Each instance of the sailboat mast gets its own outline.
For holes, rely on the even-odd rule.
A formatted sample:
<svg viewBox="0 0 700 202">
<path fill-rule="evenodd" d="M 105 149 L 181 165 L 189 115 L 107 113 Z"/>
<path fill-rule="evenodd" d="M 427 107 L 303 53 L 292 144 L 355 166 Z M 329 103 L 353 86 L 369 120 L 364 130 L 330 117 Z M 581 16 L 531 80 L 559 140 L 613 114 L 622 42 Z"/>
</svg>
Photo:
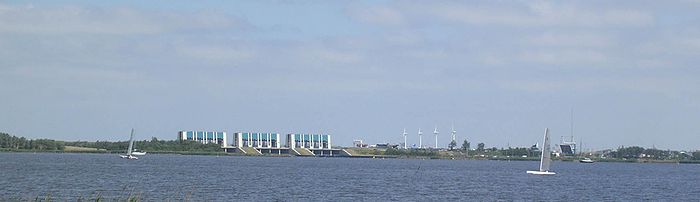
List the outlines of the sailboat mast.
<svg viewBox="0 0 700 202">
<path fill-rule="evenodd" d="M 130 138 L 128 149 L 127 151 L 127 155 L 131 155 L 133 147 L 133 138 L 134 130 L 132 127 Z"/>
<path fill-rule="evenodd" d="M 548 128 L 545 128 L 545 131 L 543 143 L 542 152 L 540 164 L 540 171 L 544 172 L 545 171 L 549 171 L 550 163 L 551 159 L 550 156 L 549 139 Z"/>
<path fill-rule="evenodd" d="M 570 128 L 571 140 L 573 143 L 574 129 L 574 117 L 573 112 L 574 114 L 573 108 L 572 106 L 570 116 L 571 116 L 570 119 Z"/>
<path fill-rule="evenodd" d="M 577 153 L 579 154 L 577 155 L 582 156 L 583 154 L 582 139 L 580 137 L 577 147 L 578 147 L 577 150 L 581 151 Z"/>
<path fill-rule="evenodd" d="M 573 155 L 577 155 L 579 149 L 577 144 L 575 144 L 574 139 L 574 109 L 572 105 L 571 109 L 570 118 L 570 133 L 571 137 L 570 142 L 573 143 Z"/>
</svg>

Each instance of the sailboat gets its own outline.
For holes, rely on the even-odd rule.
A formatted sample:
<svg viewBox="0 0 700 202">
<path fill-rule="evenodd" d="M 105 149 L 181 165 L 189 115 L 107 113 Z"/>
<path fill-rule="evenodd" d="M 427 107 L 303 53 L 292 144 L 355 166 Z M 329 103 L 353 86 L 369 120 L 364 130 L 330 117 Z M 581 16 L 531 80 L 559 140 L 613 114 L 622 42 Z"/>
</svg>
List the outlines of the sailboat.
<svg viewBox="0 0 700 202">
<path fill-rule="evenodd" d="M 550 169 L 551 160 L 550 155 L 550 150 L 549 137 L 548 128 L 545 128 L 545 131 L 541 157 L 540 163 L 540 167 L 539 171 L 527 171 L 526 173 L 530 174 L 541 175 L 553 175 L 557 173 L 553 172 L 552 172 L 548 169 Z"/>
<path fill-rule="evenodd" d="M 594 163 L 594 161 L 592 159 L 588 158 L 583 158 L 585 159 L 580 159 L 579 162 L 582 163 Z"/>
<path fill-rule="evenodd" d="M 126 155 L 120 155 L 121 158 L 127 159 L 131 159 L 135 160 L 139 158 L 132 155 L 133 143 L 133 139 L 134 129 L 132 128 L 130 137 L 128 149 Z"/>
</svg>

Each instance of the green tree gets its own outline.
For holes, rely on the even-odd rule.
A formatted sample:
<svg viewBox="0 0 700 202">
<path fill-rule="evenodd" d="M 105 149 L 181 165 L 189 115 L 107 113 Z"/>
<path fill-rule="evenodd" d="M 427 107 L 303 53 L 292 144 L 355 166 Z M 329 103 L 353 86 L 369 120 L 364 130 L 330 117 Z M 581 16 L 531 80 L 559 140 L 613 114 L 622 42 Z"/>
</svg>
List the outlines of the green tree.
<svg viewBox="0 0 700 202">
<path fill-rule="evenodd" d="M 468 140 L 464 140 L 462 145 L 461 148 L 462 150 L 467 151 L 470 149 L 470 142 Z"/>
<path fill-rule="evenodd" d="M 465 139 L 463 142 L 461 149 L 466 152 L 466 156 L 469 156 L 470 144 L 470 142 Z"/>
<path fill-rule="evenodd" d="M 456 141 L 454 140 L 452 140 L 448 145 L 449 150 L 453 150 L 457 145 Z"/>
<path fill-rule="evenodd" d="M 401 153 L 398 149 L 392 148 L 387 148 L 387 149 L 384 154 L 387 155 L 400 155 Z"/>
<path fill-rule="evenodd" d="M 615 158 L 639 158 L 640 156 L 645 150 L 643 147 L 636 146 L 633 146 L 629 147 L 620 147 L 617 151 L 613 153 Z"/>
<path fill-rule="evenodd" d="M 529 157 L 529 153 L 528 148 L 521 148 L 517 147 L 515 148 L 511 148 L 509 147 L 508 149 L 504 149 L 500 152 L 508 156 L 519 156 L 528 155 Z"/>
<path fill-rule="evenodd" d="M 692 153 L 692 158 L 695 160 L 700 160 L 700 151 L 696 151 Z"/>
<path fill-rule="evenodd" d="M 485 144 L 484 143 L 480 143 L 477 145 L 477 149 L 476 150 L 480 152 L 483 152 L 485 148 Z"/>
</svg>

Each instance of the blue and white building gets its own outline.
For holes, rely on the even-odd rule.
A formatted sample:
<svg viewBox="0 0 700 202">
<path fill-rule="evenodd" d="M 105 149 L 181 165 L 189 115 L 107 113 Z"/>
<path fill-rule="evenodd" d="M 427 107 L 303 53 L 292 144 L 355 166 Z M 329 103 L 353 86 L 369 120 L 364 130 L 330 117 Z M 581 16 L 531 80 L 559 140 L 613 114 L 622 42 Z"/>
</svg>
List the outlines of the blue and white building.
<svg viewBox="0 0 700 202">
<path fill-rule="evenodd" d="M 234 141 L 233 146 L 241 148 L 244 147 L 252 147 L 257 149 L 270 148 L 281 148 L 281 141 L 279 133 L 257 133 L 239 132 L 234 134 Z"/>
<path fill-rule="evenodd" d="M 331 149 L 331 136 L 322 134 L 287 134 L 287 145 L 291 148 L 296 148 L 317 149 Z"/>
<path fill-rule="evenodd" d="M 222 146 L 226 146 L 227 143 L 226 132 L 204 131 L 179 131 L 178 135 L 178 139 L 182 140 L 186 140 L 195 141 L 205 144 L 207 144 L 211 143 L 218 144 Z"/>
</svg>

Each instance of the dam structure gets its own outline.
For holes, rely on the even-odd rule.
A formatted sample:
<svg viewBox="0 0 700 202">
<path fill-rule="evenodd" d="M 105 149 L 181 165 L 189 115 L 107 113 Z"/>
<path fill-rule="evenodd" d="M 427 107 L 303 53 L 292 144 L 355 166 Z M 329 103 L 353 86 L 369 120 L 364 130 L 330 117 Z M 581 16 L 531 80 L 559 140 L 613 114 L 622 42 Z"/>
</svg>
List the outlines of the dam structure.
<svg viewBox="0 0 700 202">
<path fill-rule="evenodd" d="M 227 138 L 226 132 L 216 131 L 208 131 L 201 130 L 197 131 L 179 131 L 177 140 L 183 140 L 194 141 L 205 144 L 218 144 L 222 146 L 226 146 L 227 142 Z"/>
<path fill-rule="evenodd" d="M 248 155 L 280 155 L 303 156 L 333 157 L 338 156 L 348 156 L 349 154 L 341 149 L 333 149 L 331 142 L 331 135 L 325 134 L 290 133 L 286 135 L 286 141 L 282 141 L 280 133 L 237 132 L 233 134 L 233 143 L 222 147 L 226 153 L 242 153 Z"/>
</svg>

